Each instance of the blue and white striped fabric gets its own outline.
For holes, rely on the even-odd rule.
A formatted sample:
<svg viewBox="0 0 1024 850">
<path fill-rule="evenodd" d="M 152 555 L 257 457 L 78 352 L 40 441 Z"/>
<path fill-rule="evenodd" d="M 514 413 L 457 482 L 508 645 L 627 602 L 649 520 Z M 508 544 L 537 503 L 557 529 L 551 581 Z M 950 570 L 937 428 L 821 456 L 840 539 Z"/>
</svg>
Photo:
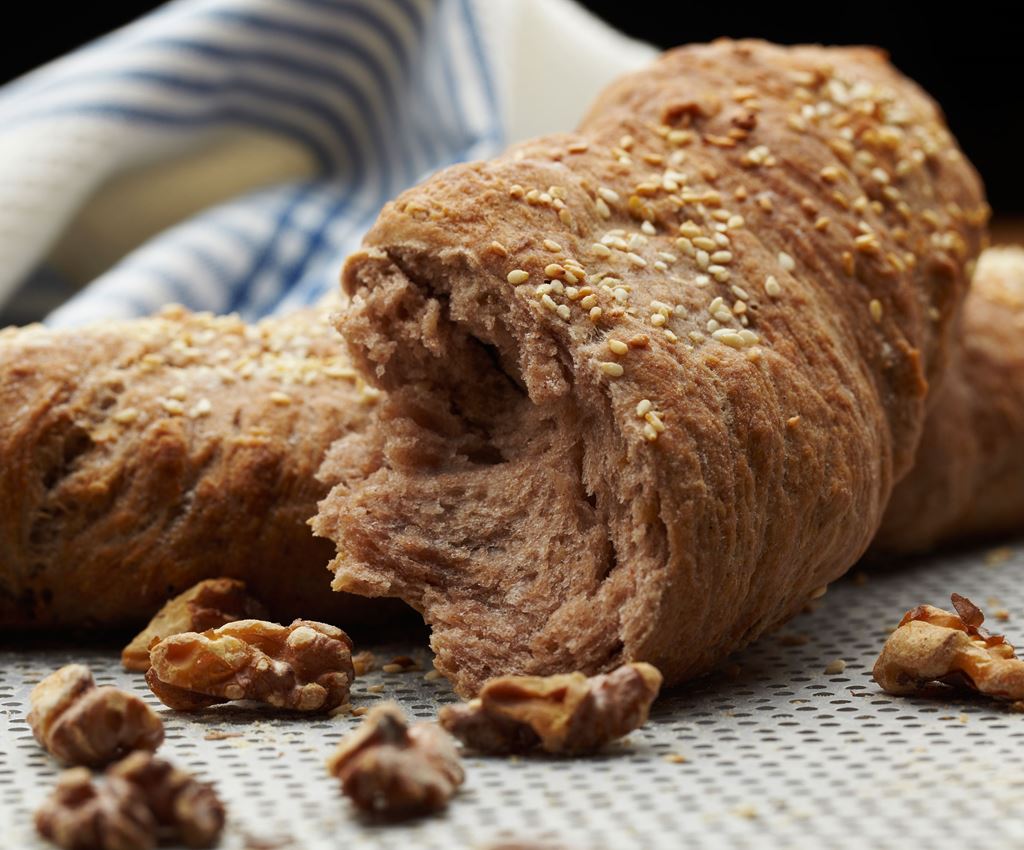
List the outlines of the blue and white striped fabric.
<svg viewBox="0 0 1024 850">
<path fill-rule="evenodd" d="M 169 302 L 252 319 L 312 302 L 336 285 L 338 269 L 387 200 L 436 169 L 460 160 L 491 156 L 512 140 L 545 131 L 570 128 L 598 88 L 611 77 L 648 59 L 652 51 L 611 31 L 567 0 L 175 0 L 156 12 L 0 90 L 0 303 L 42 262 L 88 286 L 49 317 L 52 325 L 67 326 L 104 318 L 144 315 Z"/>
</svg>

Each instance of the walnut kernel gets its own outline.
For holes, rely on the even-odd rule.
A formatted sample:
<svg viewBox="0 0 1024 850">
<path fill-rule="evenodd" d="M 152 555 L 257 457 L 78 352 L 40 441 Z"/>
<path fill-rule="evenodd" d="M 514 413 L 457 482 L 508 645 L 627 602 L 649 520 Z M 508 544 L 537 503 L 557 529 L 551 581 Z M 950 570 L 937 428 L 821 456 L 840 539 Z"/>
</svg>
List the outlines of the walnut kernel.
<svg viewBox="0 0 1024 850">
<path fill-rule="evenodd" d="M 329 773 L 340 779 L 343 791 L 359 809 L 385 818 L 398 819 L 424 814 L 444 807 L 465 779 L 454 743 L 447 733 L 433 723 L 417 723 L 409 726 L 397 704 L 386 703 L 372 709 L 358 730 L 343 739 L 327 763 Z"/>
<path fill-rule="evenodd" d="M 349 689 L 355 677 L 351 655 L 352 643 L 346 634 L 336 627 L 311 621 L 296 620 L 289 626 L 249 619 L 237 621 L 200 633 L 184 633 L 167 637 L 150 649 L 151 666 L 146 675 L 147 683 L 160 700 L 171 708 L 190 711 L 233 700 L 258 700 L 278 708 L 302 711 L 328 711 L 348 701 Z"/>
<path fill-rule="evenodd" d="M 538 748 L 550 753 L 580 754 L 593 751 L 643 725 L 647 720 L 649 709 L 660 689 L 662 677 L 657 669 L 645 662 L 622 665 L 613 672 L 588 678 L 581 673 L 555 675 L 547 677 L 513 676 L 492 679 L 484 685 L 478 698 L 464 704 L 442 708 L 438 718 L 441 725 L 468 747 L 486 753 L 519 753 Z"/>
<path fill-rule="evenodd" d="M 48 752 L 67 764 L 98 766 L 109 762 L 135 749 L 156 750 L 163 741 L 164 733 L 162 721 L 144 701 L 137 696 L 113 687 L 97 687 L 89 670 L 84 665 L 74 664 L 59 669 L 37 684 L 30 695 L 31 708 L 27 720 L 36 738 Z"/>
<path fill-rule="evenodd" d="M 906 613 L 895 631 L 890 635 L 872 671 L 876 682 L 887 692 L 900 695 L 915 693 L 932 682 L 967 688 L 998 698 L 1018 701 L 1024 699 L 1024 661 L 1016 657 L 1014 648 L 1001 636 L 988 634 L 982 627 L 984 617 L 979 608 L 963 597 L 953 593 L 954 613 L 927 605 L 919 606 Z"/>
</svg>

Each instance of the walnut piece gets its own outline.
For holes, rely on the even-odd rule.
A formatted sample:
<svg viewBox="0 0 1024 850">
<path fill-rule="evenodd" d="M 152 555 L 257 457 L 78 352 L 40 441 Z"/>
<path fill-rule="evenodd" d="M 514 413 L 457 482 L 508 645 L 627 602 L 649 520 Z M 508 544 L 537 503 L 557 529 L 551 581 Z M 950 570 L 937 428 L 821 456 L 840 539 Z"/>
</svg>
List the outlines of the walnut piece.
<svg viewBox="0 0 1024 850">
<path fill-rule="evenodd" d="M 539 748 L 549 753 L 581 754 L 591 752 L 641 726 L 646 722 L 649 710 L 660 689 L 662 677 L 657 668 L 645 663 L 630 663 L 609 673 L 588 678 L 580 672 L 545 677 L 513 676 L 492 679 L 484 685 L 478 698 L 464 704 L 442 708 L 439 714 L 440 724 L 468 747 L 484 753 L 520 753 Z"/>
<path fill-rule="evenodd" d="M 200 632 L 242 619 L 266 617 L 263 605 L 248 595 L 243 581 L 225 578 L 216 578 L 200 582 L 165 604 L 142 632 L 135 637 L 122 653 L 122 663 L 125 669 L 144 672 L 150 668 L 149 651 L 152 645 L 171 635 L 187 632 Z"/>
<path fill-rule="evenodd" d="M 139 697 L 113 687 L 97 687 L 88 668 L 79 664 L 72 664 L 59 669 L 37 684 L 30 695 L 31 708 L 27 720 L 36 738 L 49 753 L 67 764 L 97 766 L 105 764 L 135 749 L 156 750 L 164 739 L 163 723 L 153 710 Z"/>
<path fill-rule="evenodd" d="M 918 606 L 905 614 L 896 630 L 889 637 L 873 669 L 875 681 L 887 692 L 900 695 L 915 693 L 930 683 L 939 682 L 956 687 L 965 687 L 993 697 L 1017 701 L 1024 700 L 1024 661 L 1016 657 L 1014 648 L 1001 636 L 988 634 L 982 627 L 984 616 L 976 606 L 964 597 L 953 593 L 952 599 L 956 614 L 928 605 Z"/>
<path fill-rule="evenodd" d="M 349 689 L 355 677 L 351 655 L 352 642 L 342 630 L 326 624 L 298 619 L 288 626 L 248 618 L 202 632 L 172 635 L 157 643 L 150 651 L 151 666 L 146 675 L 146 680 L 153 692 L 165 704 L 174 709 L 191 711 L 234 700 L 252 699 L 283 709 L 303 711 L 328 711 L 348 701 Z"/>
<path fill-rule="evenodd" d="M 137 788 L 123 779 L 113 778 L 101 784 L 93 782 L 89 770 L 83 767 L 77 767 L 63 772 L 58 779 L 56 788 L 37 811 L 35 817 L 36 828 L 41 835 L 66 850 L 148 850 L 156 844 L 156 824 L 143 796 Z"/>
<path fill-rule="evenodd" d="M 434 723 L 417 723 L 410 726 L 396 704 L 389 702 L 373 708 L 358 729 L 341 741 L 327 763 L 329 773 L 340 779 L 343 791 L 359 809 L 385 818 L 400 819 L 420 815 L 443 808 L 465 778 L 454 741 Z"/>
<path fill-rule="evenodd" d="M 174 767 L 171 763 L 147 752 L 137 751 L 107 769 L 107 776 L 113 779 L 126 781 L 139 790 L 155 821 L 166 836 L 191 848 L 209 848 L 217 843 L 225 822 L 224 807 L 211 785 L 199 781 L 187 773 Z"/>
</svg>

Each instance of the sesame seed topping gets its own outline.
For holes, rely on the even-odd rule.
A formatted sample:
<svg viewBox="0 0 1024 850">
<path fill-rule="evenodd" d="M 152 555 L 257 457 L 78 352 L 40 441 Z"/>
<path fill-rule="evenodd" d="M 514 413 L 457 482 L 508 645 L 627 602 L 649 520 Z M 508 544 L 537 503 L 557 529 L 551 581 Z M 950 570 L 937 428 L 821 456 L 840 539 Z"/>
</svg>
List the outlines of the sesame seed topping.
<svg viewBox="0 0 1024 850">
<path fill-rule="evenodd" d="M 881 303 L 878 299 L 872 299 L 869 303 L 869 309 L 872 319 L 877 323 L 881 321 L 883 314 L 883 307 Z"/>
<path fill-rule="evenodd" d="M 557 312 L 557 308 L 558 306 L 548 293 L 541 296 L 541 302 L 543 306 L 547 309 L 552 312 Z"/>
<path fill-rule="evenodd" d="M 600 319 L 603 314 L 603 309 L 599 306 L 595 306 L 590 309 L 588 315 L 591 321 L 596 322 Z"/>
<path fill-rule="evenodd" d="M 555 252 L 557 253 L 562 252 L 562 246 L 558 243 L 550 239 L 545 239 L 542 244 L 545 249 L 550 252 Z"/>
<path fill-rule="evenodd" d="M 600 362 L 599 367 L 604 374 L 610 377 L 616 378 L 621 376 L 624 374 L 624 370 L 621 364 L 614 362 Z"/>
<path fill-rule="evenodd" d="M 638 403 L 636 407 L 636 414 L 638 418 L 642 418 L 653 409 L 653 405 L 651 401 L 645 398 Z"/>
<path fill-rule="evenodd" d="M 518 199 L 524 197 L 525 191 L 522 186 L 518 184 L 514 184 L 509 188 L 509 193 L 512 198 Z"/>
<path fill-rule="evenodd" d="M 508 273 L 507 278 L 508 283 L 514 285 L 518 285 L 526 282 L 529 278 L 529 273 L 522 269 L 514 269 Z"/>
<path fill-rule="evenodd" d="M 567 321 L 569 320 L 571 313 L 570 309 L 568 305 L 563 304 L 559 305 L 556 311 L 559 317 Z"/>
<path fill-rule="evenodd" d="M 653 224 L 649 221 L 645 220 L 641 225 L 641 229 L 645 234 L 652 235 L 656 235 L 657 231 Z"/>
<path fill-rule="evenodd" d="M 281 406 L 286 406 L 292 404 L 292 398 L 284 392 L 276 391 L 270 393 L 269 398 L 275 404 Z"/>
<path fill-rule="evenodd" d="M 602 198 L 598 198 L 595 203 L 595 207 L 600 217 L 604 219 L 607 219 L 611 217 L 611 212 L 608 206 Z"/>
<path fill-rule="evenodd" d="M 646 267 L 647 261 L 634 252 L 628 252 L 626 255 L 630 263 L 639 267 Z"/>
<path fill-rule="evenodd" d="M 127 408 L 114 414 L 112 418 L 117 424 L 129 424 L 137 420 L 140 414 L 138 410 L 134 408 Z"/>
<path fill-rule="evenodd" d="M 609 203 L 618 203 L 620 200 L 620 196 L 612 189 L 605 187 L 599 187 L 597 191 L 600 198 Z"/>
<path fill-rule="evenodd" d="M 644 419 L 656 432 L 660 433 L 665 430 L 665 425 L 656 412 L 652 411 L 645 412 Z"/>
<path fill-rule="evenodd" d="M 583 298 L 580 303 L 583 308 L 589 310 L 593 308 L 597 305 L 597 300 L 596 296 L 592 294 L 589 294 Z"/>
<path fill-rule="evenodd" d="M 643 434 L 646 440 L 653 443 L 658 437 L 658 432 L 650 423 L 646 423 L 643 430 Z"/>
<path fill-rule="evenodd" d="M 627 344 L 617 339 L 609 338 L 607 344 L 610 351 L 617 355 L 622 355 L 628 352 L 628 348 Z"/>
<path fill-rule="evenodd" d="M 764 282 L 764 288 L 767 295 L 773 298 L 778 297 L 781 293 L 781 287 L 774 275 L 769 275 Z"/>
<path fill-rule="evenodd" d="M 791 255 L 785 252 L 778 252 L 778 260 L 779 264 L 784 271 L 791 272 L 795 269 L 796 265 L 794 260 Z"/>
<path fill-rule="evenodd" d="M 612 255 L 612 251 L 608 246 L 601 243 L 593 243 L 591 247 L 591 252 L 600 258 L 606 258 Z"/>
<path fill-rule="evenodd" d="M 650 316 L 650 321 L 652 325 L 656 327 L 660 327 L 664 325 L 667 321 L 665 315 L 661 313 L 655 313 Z"/>
</svg>

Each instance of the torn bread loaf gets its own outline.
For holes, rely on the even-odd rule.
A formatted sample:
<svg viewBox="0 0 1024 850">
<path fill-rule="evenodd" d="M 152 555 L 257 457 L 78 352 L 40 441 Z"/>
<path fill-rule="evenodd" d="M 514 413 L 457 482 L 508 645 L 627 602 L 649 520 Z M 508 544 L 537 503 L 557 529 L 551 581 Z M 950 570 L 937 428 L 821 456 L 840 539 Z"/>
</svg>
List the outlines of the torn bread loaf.
<svg viewBox="0 0 1024 850">
<path fill-rule="evenodd" d="M 857 560 L 878 528 L 894 484 L 910 467 L 925 417 L 928 391 L 945 369 L 957 315 L 989 212 L 977 176 L 949 135 L 933 102 L 874 51 L 725 41 L 668 52 L 648 69 L 611 85 L 576 133 L 525 142 L 495 160 L 449 168 L 389 204 L 342 275 L 352 302 L 339 323 L 360 373 L 388 392 L 372 428 L 335 444 L 322 473 L 338 483 L 322 505 L 315 529 L 338 544 L 335 589 L 405 599 L 430 623 L 437 667 L 466 695 L 494 675 L 608 670 L 630 660 L 654 663 L 670 685 L 700 672 L 794 613 Z"/>
<path fill-rule="evenodd" d="M 171 307 L 155 318 L 58 331 L 37 326 L 0 331 L 0 627 L 63 625 L 117 626 L 144 622 L 166 599 L 208 577 L 240 577 L 277 617 L 307 616 L 350 623 L 367 611 L 366 602 L 329 593 L 331 545 L 313 537 L 307 522 L 327 488 L 314 478 L 324 452 L 334 439 L 365 423 L 376 394 L 356 376 L 327 317 L 336 303 L 248 326 L 235 317 L 216 318 Z"/>
<path fill-rule="evenodd" d="M 873 547 L 878 552 L 921 552 L 948 541 L 1022 531 L 1024 527 L 1024 298 L 1024 249 L 1006 247 L 989 249 L 982 254 L 962 314 L 962 338 L 954 349 L 952 367 L 939 389 L 925 427 L 913 469 L 896 487 Z"/>
</svg>

